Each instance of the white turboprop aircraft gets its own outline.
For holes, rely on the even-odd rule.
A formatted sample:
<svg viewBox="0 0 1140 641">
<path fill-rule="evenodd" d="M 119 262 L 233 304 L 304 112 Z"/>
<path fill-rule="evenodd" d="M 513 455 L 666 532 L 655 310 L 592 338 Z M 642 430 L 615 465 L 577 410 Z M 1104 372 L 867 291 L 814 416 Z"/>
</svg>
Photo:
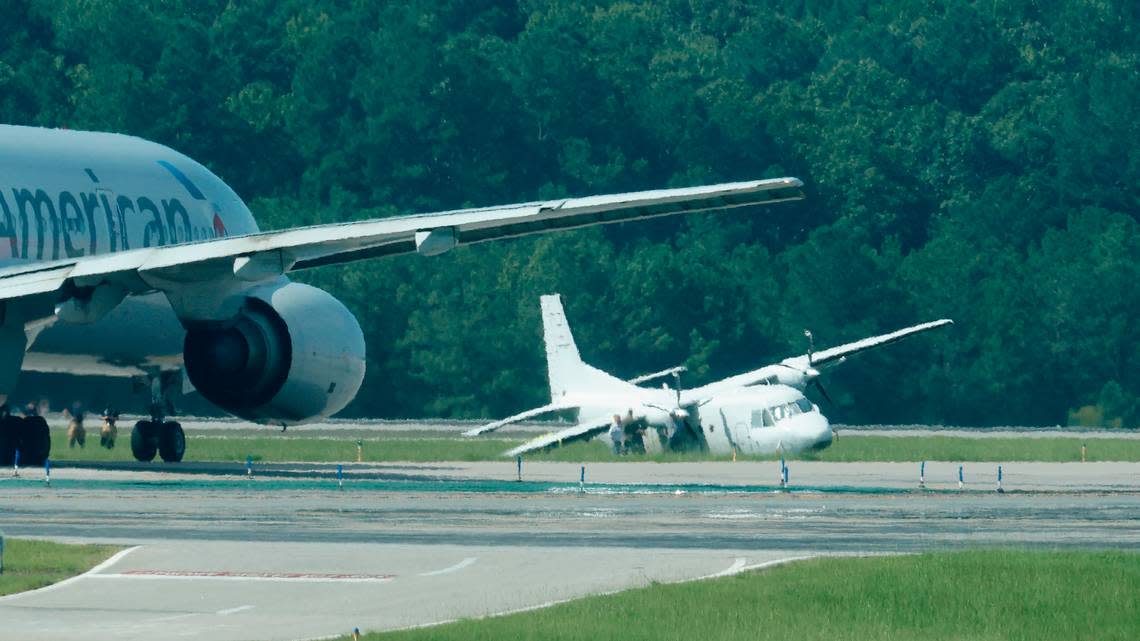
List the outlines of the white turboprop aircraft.
<svg viewBox="0 0 1140 641">
<path fill-rule="evenodd" d="M 261 232 L 245 204 L 223 181 L 197 162 L 164 146 L 124 135 L 0 125 L 0 401 L 6 401 L 21 371 L 133 377 L 147 382 L 151 391 L 151 420 L 137 423 L 130 442 L 136 459 L 181 461 L 186 445 L 179 423 L 164 420 L 171 394 L 190 385 L 218 407 L 247 420 L 284 426 L 331 416 L 353 399 L 364 377 L 365 347 L 360 325 L 344 305 L 323 290 L 287 280 L 290 271 L 375 257 L 409 253 L 434 256 L 461 245 L 570 228 L 801 199 L 802 182 L 788 178 L 547 201 Z M 0 411 L 0 464 L 10 464 L 18 452 L 25 463 L 41 463 L 50 453 L 50 436 L 42 417 L 16 418 Z"/>
<path fill-rule="evenodd" d="M 636 384 L 671 375 L 678 379 L 683 368 L 675 368 L 625 381 L 583 363 L 573 338 L 558 295 L 540 297 L 552 403 L 467 431 L 465 436 L 477 436 L 517 422 L 556 412 L 575 411 L 586 420 L 565 429 L 532 440 L 507 452 L 504 456 L 517 456 L 599 436 L 615 451 L 658 453 L 665 451 L 706 450 L 718 454 L 740 453 L 756 455 L 797 452 L 828 447 L 834 437 L 826 417 L 802 394 L 807 385 L 817 382 L 822 369 L 844 362 L 848 356 L 953 323 L 947 319 L 929 322 L 817 352 L 787 358 L 778 363 L 689 390 L 643 388 Z"/>
</svg>

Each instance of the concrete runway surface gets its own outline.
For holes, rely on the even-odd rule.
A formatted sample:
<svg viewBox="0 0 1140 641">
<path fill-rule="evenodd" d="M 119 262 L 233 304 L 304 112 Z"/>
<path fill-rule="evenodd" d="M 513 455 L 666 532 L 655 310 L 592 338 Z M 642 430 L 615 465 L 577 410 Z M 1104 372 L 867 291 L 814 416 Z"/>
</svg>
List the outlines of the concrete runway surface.
<svg viewBox="0 0 1140 641">
<path fill-rule="evenodd" d="M 19 479 L 0 477 L 0 528 L 10 535 L 140 546 L 90 574 L 42 591 L 0 599 L 0 639 L 303 639 L 348 633 L 352 628 L 387 629 L 528 608 L 591 593 L 737 571 L 760 564 L 815 555 L 885 553 L 1006 545 L 1052 548 L 1138 548 L 1140 536 L 1140 464 L 1012 464 L 1005 466 L 1005 494 L 995 493 L 994 464 L 965 463 L 966 488 L 957 489 L 957 464 L 927 464 L 927 490 L 918 490 L 916 464 L 793 463 L 789 491 L 778 490 L 776 463 L 619 463 L 589 464 L 586 484 L 579 488 L 579 466 L 561 463 L 526 463 L 521 483 L 511 463 L 349 465 L 343 490 L 338 488 L 334 466 L 306 464 L 258 465 L 253 479 L 244 479 L 244 466 L 94 466 L 58 468 L 49 488 L 38 471 L 25 470 Z"/>
</svg>

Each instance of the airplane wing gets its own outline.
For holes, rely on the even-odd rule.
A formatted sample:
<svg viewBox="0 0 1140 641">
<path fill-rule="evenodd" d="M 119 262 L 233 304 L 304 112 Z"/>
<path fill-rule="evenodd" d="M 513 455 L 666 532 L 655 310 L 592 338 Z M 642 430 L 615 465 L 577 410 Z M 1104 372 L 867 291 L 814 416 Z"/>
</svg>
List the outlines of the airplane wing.
<svg viewBox="0 0 1140 641">
<path fill-rule="evenodd" d="M 556 200 L 316 226 L 69 259 L 0 268 L 0 300 L 62 291 L 62 298 L 108 282 L 133 294 L 156 290 L 169 291 L 187 283 L 210 283 L 230 277 L 253 282 L 272 279 L 291 271 L 382 256 L 416 252 L 426 255 L 440 254 L 456 246 L 558 230 L 696 212 L 803 199 L 802 182 L 792 177 L 706 186 Z"/>
<path fill-rule="evenodd" d="M 554 403 L 528 410 L 506 418 L 474 428 L 463 433 L 464 436 L 472 437 L 497 430 L 504 426 L 530 419 L 546 414 L 558 411 L 565 410 L 578 409 L 577 405 L 561 403 Z"/>
<path fill-rule="evenodd" d="M 819 369 L 837 365 L 850 356 L 866 350 L 896 342 L 910 336 L 953 324 L 951 319 L 942 319 L 905 328 L 889 333 L 863 339 L 817 352 L 787 358 L 777 363 L 718 381 L 702 387 L 685 391 L 683 398 L 683 404 L 693 403 L 697 399 L 711 396 L 724 389 L 744 387 L 765 383 L 779 383 L 801 388 L 812 379 L 819 375 Z"/>
<path fill-rule="evenodd" d="M 836 365 L 849 356 L 874 348 L 894 343 L 910 336 L 953 324 L 953 319 L 942 319 L 905 328 L 890 333 L 859 340 L 839 346 L 800 356 L 784 359 L 781 363 L 787 366 L 801 368 L 814 367 L 818 368 Z"/>
<path fill-rule="evenodd" d="M 608 430 L 612 422 L 612 416 L 602 416 L 559 431 L 536 438 L 506 452 L 502 456 L 514 457 L 537 451 L 558 447 L 573 442 L 589 439 Z"/>
</svg>

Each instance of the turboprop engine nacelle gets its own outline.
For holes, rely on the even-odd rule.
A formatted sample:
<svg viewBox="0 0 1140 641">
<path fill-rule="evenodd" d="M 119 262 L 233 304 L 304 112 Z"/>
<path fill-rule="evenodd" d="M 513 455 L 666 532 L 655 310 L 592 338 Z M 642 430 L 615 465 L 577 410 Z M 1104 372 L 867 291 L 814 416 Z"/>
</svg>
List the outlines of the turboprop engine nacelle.
<svg viewBox="0 0 1140 641">
<path fill-rule="evenodd" d="M 787 386 L 803 391 L 811 381 L 819 376 L 820 372 L 814 368 L 809 368 L 803 370 L 790 366 L 784 366 L 779 368 L 775 375 L 776 380 L 779 384 Z"/>
<path fill-rule="evenodd" d="M 343 304 L 325 291 L 304 284 L 285 282 L 251 291 L 236 317 L 227 322 L 190 324 L 184 344 L 185 369 L 190 381 L 205 398 L 234 415 L 257 422 L 280 424 L 296 424 L 330 416 L 342 409 L 354 398 L 362 382 L 365 370 L 365 344 L 359 323 Z"/>
</svg>

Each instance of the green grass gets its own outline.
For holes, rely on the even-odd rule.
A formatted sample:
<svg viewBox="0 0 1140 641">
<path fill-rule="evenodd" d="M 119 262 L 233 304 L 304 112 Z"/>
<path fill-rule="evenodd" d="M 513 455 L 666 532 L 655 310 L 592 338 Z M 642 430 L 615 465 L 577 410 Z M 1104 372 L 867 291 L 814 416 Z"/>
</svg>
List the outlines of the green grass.
<svg viewBox="0 0 1140 641">
<path fill-rule="evenodd" d="M 5 539 L 4 550 L 4 570 L 0 577 L 0 595 L 5 595 L 40 588 L 86 571 L 108 558 L 119 549 L 113 546 L 97 545 L 77 545 L 18 539 Z"/>
<path fill-rule="evenodd" d="M 1076 462 L 1081 461 L 1081 445 L 1086 445 L 1087 461 L 1140 461 L 1140 439 L 1084 439 L 1069 437 L 1020 438 L 975 438 L 934 436 L 926 437 L 846 436 L 841 434 L 831 447 L 815 455 L 803 456 L 812 460 L 831 461 L 982 461 L 998 462 L 1019 461 Z"/>
<path fill-rule="evenodd" d="M 450 640 L 475 641 L 499 639 L 589 641 L 795 640 L 799 641 L 928 640 L 1134 640 L 1140 637 L 1140 554 L 1113 552 L 1038 552 L 997 550 L 887 557 L 814 560 L 721 579 L 637 589 L 615 595 L 591 597 L 532 612 L 385 634 L 368 634 L 363 638 L 383 641 Z"/>
<path fill-rule="evenodd" d="M 836 461 L 983 461 L 1001 462 L 1024 461 L 1081 461 L 1081 443 L 1087 444 L 1087 461 L 1140 461 L 1140 439 L 1020 438 L 1003 438 L 851 436 L 842 434 L 829 449 L 788 458 L 803 460 Z M 318 462 L 349 462 L 357 460 L 356 439 L 331 436 L 290 435 L 271 431 L 263 436 L 244 436 L 188 435 L 186 461 L 225 461 L 244 462 L 249 455 L 259 462 L 303 461 Z M 502 461 L 501 453 L 520 443 L 524 439 L 484 438 L 469 439 L 457 436 L 415 436 L 400 433 L 370 437 L 364 441 L 363 456 L 365 462 Z M 117 445 L 112 451 L 99 447 L 97 433 L 93 439 L 90 434 L 85 448 L 68 448 L 65 431 L 53 431 L 52 460 L 131 461 L 128 429 L 122 431 Z M 616 460 L 601 442 L 594 441 L 527 456 L 528 461 L 602 462 Z M 730 460 L 732 456 L 713 456 L 699 453 L 671 454 L 650 456 L 627 456 L 620 460 L 660 462 Z M 759 460 L 775 460 L 776 456 L 752 457 Z"/>
</svg>

